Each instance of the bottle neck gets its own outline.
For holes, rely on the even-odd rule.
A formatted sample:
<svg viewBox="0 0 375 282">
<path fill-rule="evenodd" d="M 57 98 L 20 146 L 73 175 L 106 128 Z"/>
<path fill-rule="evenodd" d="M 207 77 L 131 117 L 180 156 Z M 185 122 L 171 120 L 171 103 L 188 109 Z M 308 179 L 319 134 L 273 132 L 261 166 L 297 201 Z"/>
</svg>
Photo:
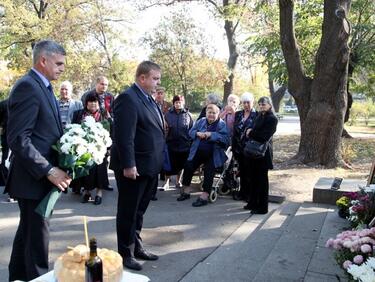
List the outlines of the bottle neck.
<svg viewBox="0 0 375 282">
<path fill-rule="evenodd" d="M 90 258 L 96 257 L 97 255 L 97 250 L 96 245 L 95 247 L 91 247 L 90 250 Z"/>
</svg>

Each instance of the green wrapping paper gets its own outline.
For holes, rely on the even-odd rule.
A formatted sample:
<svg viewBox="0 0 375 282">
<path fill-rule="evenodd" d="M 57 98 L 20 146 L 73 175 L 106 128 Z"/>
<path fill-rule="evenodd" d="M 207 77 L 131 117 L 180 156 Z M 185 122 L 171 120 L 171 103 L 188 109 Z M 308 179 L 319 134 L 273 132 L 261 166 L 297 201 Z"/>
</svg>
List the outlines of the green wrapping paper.
<svg viewBox="0 0 375 282">
<path fill-rule="evenodd" d="M 52 214 L 55 205 L 57 201 L 61 195 L 61 191 L 57 187 L 53 187 L 51 191 L 44 197 L 35 210 L 35 212 L 45 218 L 50 218 Z"/>
</svg>

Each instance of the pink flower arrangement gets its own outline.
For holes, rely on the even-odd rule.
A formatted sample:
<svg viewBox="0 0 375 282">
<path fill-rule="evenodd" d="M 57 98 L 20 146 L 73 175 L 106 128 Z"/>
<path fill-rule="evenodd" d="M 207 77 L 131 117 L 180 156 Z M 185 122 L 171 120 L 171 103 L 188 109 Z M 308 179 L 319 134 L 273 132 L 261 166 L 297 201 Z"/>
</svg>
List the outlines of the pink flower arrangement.
<svg viewBox="0 0 375 282">
<path fill-rule="evenodd" d="M 353 262 L 358 265 L 361 265 L 359 264 L 363 263 L 364 260 L 362 255 L 357 255 L 353 258 Z"/>
<path fill-rule="evenodd" d="M 369 244 L 363 244 L 360 248 L 361 252 L 364 253 L 370 253 L 374 250 L 373 249 Z"/>
<path fill-rule="evenodd" d="M 343 264 L 342 266 L 345 270 L 349 268 L 349 265 L 350 267 L 353 263 L 349 260 L 346 260 Z"/>
<path fill-rule="evenodd" d="M 369 257 L 373 257 L 375 245 L 375 226 L 374 228 L 359 230 L 351 230 L 345 231 L 336 235 L 336 238 L 330 238 L 326 243 L 326 247 L 335 249 L 335 254 L 336 260 L 340 266 L 346 270 L 353 264 L 360 265 Z"/>
</svg>

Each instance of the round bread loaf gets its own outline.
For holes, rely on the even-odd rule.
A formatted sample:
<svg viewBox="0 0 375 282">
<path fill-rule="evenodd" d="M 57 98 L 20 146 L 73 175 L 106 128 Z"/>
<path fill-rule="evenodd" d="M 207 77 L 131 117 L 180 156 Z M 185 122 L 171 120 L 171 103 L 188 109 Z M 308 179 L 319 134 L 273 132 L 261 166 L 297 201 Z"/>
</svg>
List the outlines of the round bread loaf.
<svg viewBox="0 0 375 282">
<path fill-rule="evenodd" d="M 73 282 L 71 281 L 84 282 L 85 280 L 85 262 L 88 258 L 89 254 L 89 249 L 84 245 L 77 245 L 76 247 L 61 255 L 56 261 L 54 265 L 54 275 L 58 282 Z M 103 264 L 103 278 L 104 282 L 120 282 L 122 278 L 123 270 L 122 257 L 116 252 L 111 250 L 105 249 L 97 249 L 98 255 L 102 260 Z"/>
</svg>

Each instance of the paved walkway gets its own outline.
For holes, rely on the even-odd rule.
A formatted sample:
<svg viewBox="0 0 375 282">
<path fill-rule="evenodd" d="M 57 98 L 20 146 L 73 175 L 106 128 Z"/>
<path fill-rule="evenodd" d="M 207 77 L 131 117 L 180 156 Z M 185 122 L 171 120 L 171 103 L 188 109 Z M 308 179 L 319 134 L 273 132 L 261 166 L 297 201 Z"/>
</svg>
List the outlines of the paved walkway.
<svg viewBox="0 0 375 282">
<path fill-rule="evenodd" d="M 193 208 L 191 204 L 195 197 L 185 202 L 176 202 L 178 192 L 172 191 L 157 192 L 159 200 L 151 203 L 144 222 L 143 239 L 148 249 L 160 255 L 160 259 L 155 262 L 144 262 L 144 269 L 141 273 L 147 276 L 153 281 L 167 282 L 184 281 L 194 282 L 207 281 L 336 281 L 340 278 L 346 281 L 344 274 L 334 262 L 331 250 L 324 248 L 325 241 L 330 237 L 335 235 L 346 225 L 345 221 L 338 218 L 331 206 L 317 205 L 309 203 L 298 203 L 270 204 L 270 213 L 266 215 L 252 215 L 242 209 L 244 203 L 232 200 L 229 196 L 219 198 L 217 202 L 201 208 Z M 73 246 L 84 242 L 82 219 L 82 215 L 88 215 L 90 236 L 97 236 L 99 247 L 116 249 L 115 219 L 117 191 L 104 193 L 103 205 L 99 206 L 79 203 L 79 197 L 70 193 L 61 197 L 51 223 L 50 267 L 53 268 L 53 262 L 61 253 L 65 252 L 67 246 Z M 18 223 L 18 208 L 16 203 L 6 203 L 6 195 L 0 195 L 0 234 L 0 281 L 8 281 L 7 266 L 9 259 L 13 237 Z"/>
</svg>

